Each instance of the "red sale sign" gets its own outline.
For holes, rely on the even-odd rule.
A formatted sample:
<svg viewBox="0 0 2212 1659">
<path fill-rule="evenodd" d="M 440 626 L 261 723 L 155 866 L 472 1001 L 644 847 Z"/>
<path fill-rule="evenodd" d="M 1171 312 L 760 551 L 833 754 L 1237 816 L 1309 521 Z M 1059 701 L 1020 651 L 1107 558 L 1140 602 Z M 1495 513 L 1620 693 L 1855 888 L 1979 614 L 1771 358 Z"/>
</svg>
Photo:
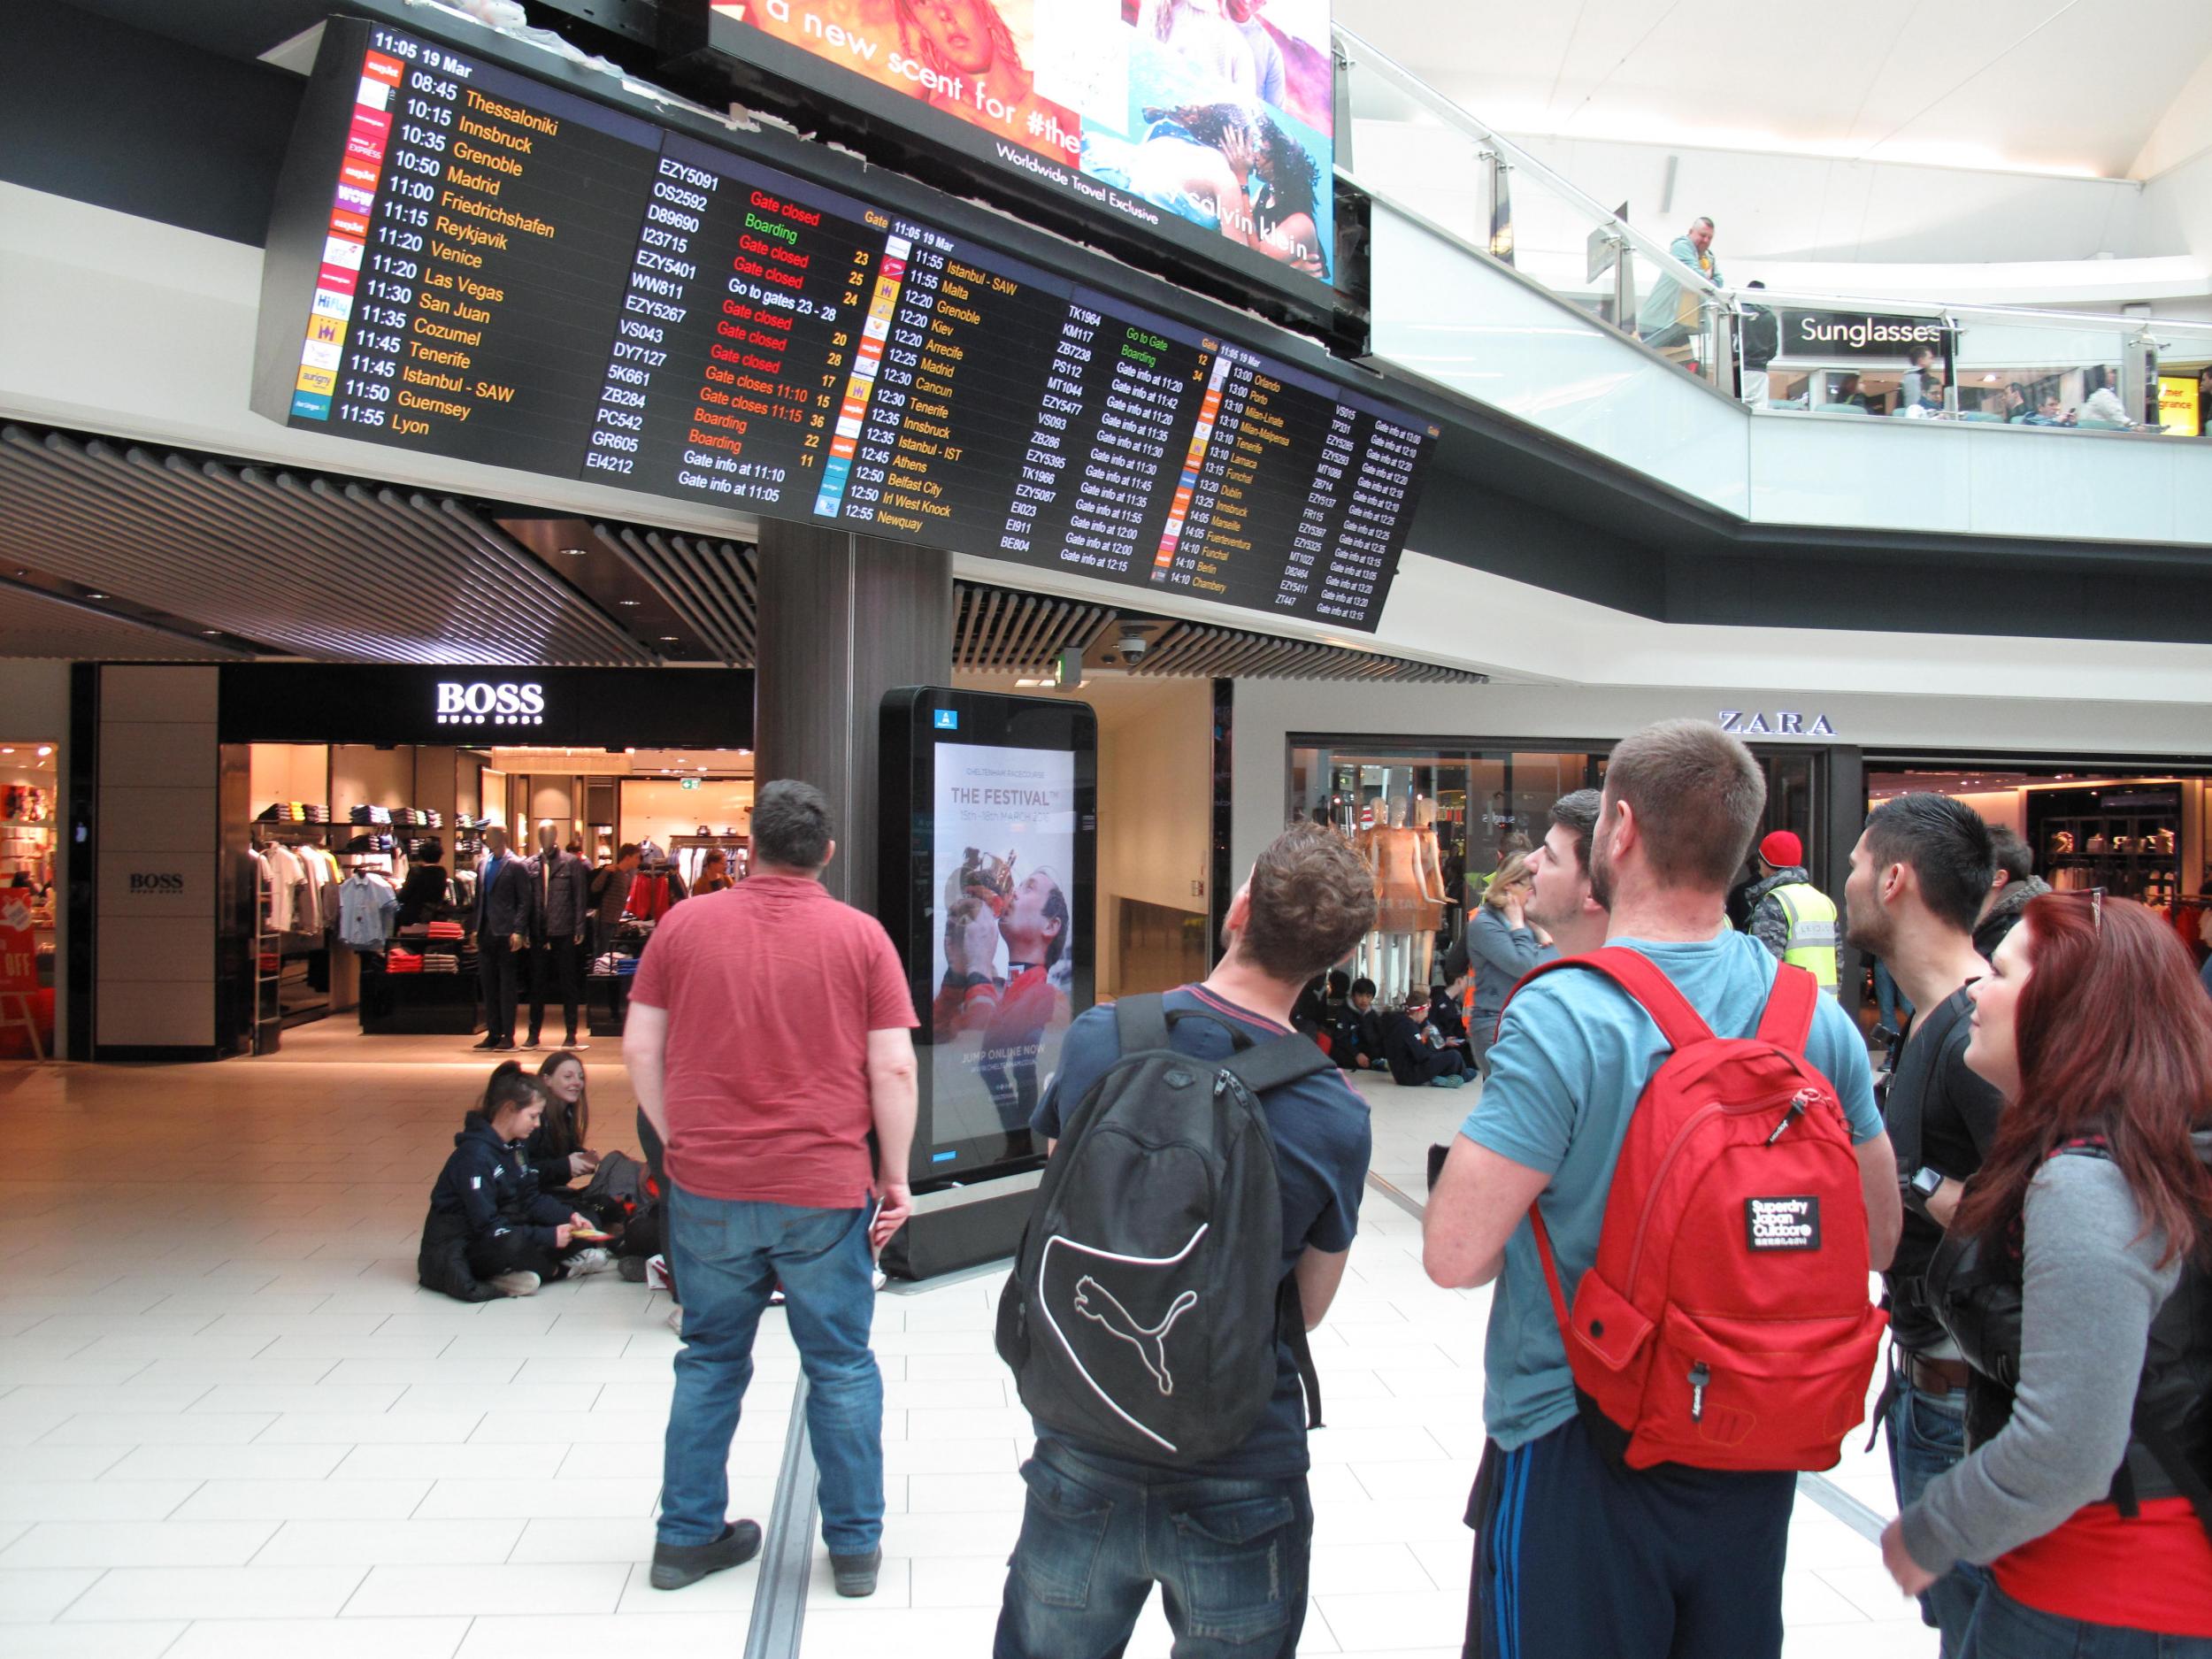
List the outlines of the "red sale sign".
<svg viewBox="0 0 2212 1659">
<path fill-rule="evenodd" d="M 13 993 L 35 993 L 38 988 L 37 964 L 29 889 L 0 888 L 0 995 Z"/>
</svg>

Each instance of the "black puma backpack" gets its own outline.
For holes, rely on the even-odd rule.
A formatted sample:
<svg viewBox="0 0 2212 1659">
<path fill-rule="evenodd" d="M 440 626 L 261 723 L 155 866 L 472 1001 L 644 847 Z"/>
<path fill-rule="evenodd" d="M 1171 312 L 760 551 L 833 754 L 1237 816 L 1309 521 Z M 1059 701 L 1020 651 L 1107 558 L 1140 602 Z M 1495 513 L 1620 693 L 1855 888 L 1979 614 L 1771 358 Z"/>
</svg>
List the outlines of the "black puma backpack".
<svg viewBox="0 0 2212 1659">
<path fill-rule="evenodd" d="M 1309 1426 L 1319 1426 L 1319 1394 L 1294 1276 L 1281 1272 L 1282 1223 L 1276 1154 L 1259 1097 L 1269 1090 L 1329 1070 L 1332 1063 L 1309 1038 L 1290 1034 L 1261 1042 L 1229 1025 L 1237 1050 L 1224 1060 L 1196 1059 L 1170 1047 L 1169 1025 L 1209 1015 L 1165 1010 L 1158 995 L 1124 998 L 1115 1008 L 1120 1057 L 1063 1119 L 1063 1134 L 1047 1168 L 998 1313 L 996 1351 L 1015 1373 L 1022 1402 L 1041 1424 L 1075 1440 L 1140 1461 L 1172 1465 L 1198 1463 L 1231 1451 L 1250 1434 L 1275 1392 L 1278 1341 L 1289 1344 L 1305 1386 Z"/>
</svg>

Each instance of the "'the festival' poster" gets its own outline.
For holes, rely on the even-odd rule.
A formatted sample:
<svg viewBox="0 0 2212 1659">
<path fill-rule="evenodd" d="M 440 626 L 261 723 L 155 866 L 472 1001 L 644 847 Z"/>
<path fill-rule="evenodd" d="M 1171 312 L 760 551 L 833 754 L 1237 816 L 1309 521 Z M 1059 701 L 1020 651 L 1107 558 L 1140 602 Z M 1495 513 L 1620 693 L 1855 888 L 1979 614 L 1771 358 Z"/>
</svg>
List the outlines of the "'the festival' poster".
<svg viewBox="0 0 2212 1659">
<path fill-rule="evenodd" d="M 1074 936 L 1075 756 L 1066 751 L 940 743 L 936 749 L 934 871 L 941 922 L 933 945 L 932 1146 L 938 1148 L 1025 1129 L 1071 1018 Z"/>
</svg>

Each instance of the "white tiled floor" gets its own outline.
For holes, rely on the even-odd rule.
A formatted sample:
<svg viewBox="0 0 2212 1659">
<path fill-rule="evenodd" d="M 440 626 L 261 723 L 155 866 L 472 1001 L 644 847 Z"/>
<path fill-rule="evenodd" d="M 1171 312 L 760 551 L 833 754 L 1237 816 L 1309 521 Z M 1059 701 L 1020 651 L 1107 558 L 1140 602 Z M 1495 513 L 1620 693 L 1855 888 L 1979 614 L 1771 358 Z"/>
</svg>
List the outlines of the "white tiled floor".
<svg viewBox="0 0 2212 1659">
<path fill-rule="evenodd" d="M 611 1649 L 644 1632 L 703 1653 L 742 1647 L 757 1578 L 751 1567 L 668 1596 L 644 1585 L 673 1338 L 661 1299 L 608 1276 L 495 1305 L 461 1305 L 415 1287 L 412 1258 L 426 1189 L 484 1067 L 451 1039 L 345 1042 L 335 1030 L 288 1033 L 282 1057 L 189 1068 L 0 1068 L 0 1118 L 12 1155 L 0 1190 L 0 1654 L 157 1659 L 312 1654 L 319 1659 L 463 1659 Z M 1458 1521 L 1478 1453 L 1482 1294 L 1439 1292 L 1419 1271 L 1417 1222 L 1371 1190 L 1343 1294 L 1316 1341 L 1332 1427 L 1314 1439 L 1317 1546 L 1307 1653 L 1457 1653 L 1471 1539 Z M 1019 1510 L 1027 1425 L 989 1344 L 995 1275 L 881 1299 L 876 1341 L 886 1379 L 887 1561 L 879 1595 L 864 1604 L 834 1598 L 819 1548 L 803 1643 L 810 1659 L 986 1653 Z M 1932 1655 L 1934 1643 L 1893 1594 L 1870 1543 L 1810 1502 L 1800 1502 L 1786 1594 L 1789 1659 Z M 757 1386 L 730 1463 L 735 1509 L 765 1517 L 785 1435 L 796 1359 L 774 1315 L 763 1328 Z M 1471 1096 L 1363 1080 L 1375 1111 L 1377 1173 L 1417 1197 L 1428 1142 L 1449 1139 Z M 600 1141 L 622 1145 L 633 1109 L 611 1044 L 591 1055 Z M 1886 1474 L 1855 1450 L 1837 1484 L 1886 1513 Z M 1155 1659 L 1169 1647 L 1156 1609 L 1131 1651 Z"/>
</svg>

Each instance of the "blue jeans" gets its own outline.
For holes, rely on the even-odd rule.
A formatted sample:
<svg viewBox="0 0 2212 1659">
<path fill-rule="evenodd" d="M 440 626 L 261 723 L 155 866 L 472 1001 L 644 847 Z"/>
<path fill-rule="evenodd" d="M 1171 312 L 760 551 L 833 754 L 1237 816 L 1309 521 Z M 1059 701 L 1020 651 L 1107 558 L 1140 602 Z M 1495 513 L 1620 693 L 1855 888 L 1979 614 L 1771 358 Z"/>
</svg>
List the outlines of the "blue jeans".
<svg viewBox="0 0 2212 1659">
<path fill-rule="evenodd" d="M 1893 1479 L 1901 1510 L 1917 1501 L 1927 1486 L 1964 1456 L 1966 1393 L 1962 1389 L 1938 1395 L 1901 1385 L 1886 1419 Z M 1941 1659 L 1959 1659 L 1966 1650 L 1966 1633 L 1991 1583 L 1986 1569 L 1961 1562 L 1918 1597 L 1924 1623 L 1939 1631 Z"/>
<path fill-rule="evenodd" d="M 1878 1015 L 1880 1025 L 1892 1031 L 1901 1030 L 1899 1021 L 1900 1011 L 1909 1018 L 1915 1011 L 1910 1002 L 1903 995 L 1884 962 L 1878 959 L 1873 966 L 1873 979 L 1878 1005 Z"/>
<path fill-rule="evenodd" d="M 1050 1441 L 1041 1440 L 1020 1472 L 1029 1490 L 1020 1535 L 1011 1557 L 993 1659 L 1118 1659 L 1156 1581 L 1160 1586 L 1178 1659 L 1283 1659 L 1295 1654 L 1306 1614 L 1313 1515 L 1305 1476 L 1249 1479 L 1110 1473 Z"/>
<path fill-rule="evenodd" d="M 1985 1592 L 1962 1652 L 1962 1659 L 2212 1659 L 2212 1639 L 2162 1634 L 2071 1619 L 2032 1609 L 2010 1598 L 1993 1585 Z"/>
<path fill-rule="evenodd" d="M 833 1210 L 703 1197 L 672 1185 L 670 1256 L 682 1294 L 684 1346 L 675 1359 L 675 1389 L 665 1437 L 660 1542 L 697 1546 L 718 1538 L 726 1521 L 728 1454 L 752 1372 L 752 1348 L 758 1322 L 779 1280 L 784 1288 L 789 1326 L 810 1385 L 806 1407 L 826 1544 L 834 1555 L 864 1555 L 879 1542 L 884 1506 L 881 1379 L 869 1341 L 875 1295 L 865 1208 Z"/>
</svg>

